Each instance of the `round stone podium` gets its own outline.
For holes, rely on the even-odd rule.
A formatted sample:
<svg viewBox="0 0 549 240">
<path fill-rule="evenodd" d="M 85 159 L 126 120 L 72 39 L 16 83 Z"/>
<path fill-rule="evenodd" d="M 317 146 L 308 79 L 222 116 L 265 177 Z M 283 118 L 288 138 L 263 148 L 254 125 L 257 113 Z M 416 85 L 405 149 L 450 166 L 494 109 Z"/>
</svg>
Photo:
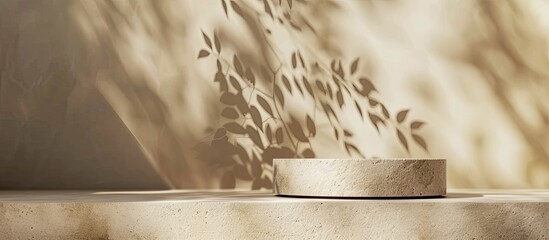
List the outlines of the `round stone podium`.
<svg viewBox="0 0 549 240">
<path fill-rule="evenodd" d="M 446 159 L 419 159 L 405 158 L 403 159 L 274 159 L 274 167 L 273 186 L 275 195 L 292 196 L 321 197 L 424 197 L 444 196 L 446 192 Z"/>
</svg>

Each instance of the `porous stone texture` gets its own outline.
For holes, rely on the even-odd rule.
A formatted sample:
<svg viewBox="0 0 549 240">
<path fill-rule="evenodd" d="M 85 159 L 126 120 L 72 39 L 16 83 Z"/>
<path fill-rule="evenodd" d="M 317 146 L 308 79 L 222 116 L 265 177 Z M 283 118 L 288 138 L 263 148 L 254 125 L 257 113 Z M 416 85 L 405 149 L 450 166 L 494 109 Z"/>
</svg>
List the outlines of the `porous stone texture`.
<svg viewBox="0 0 549 240">
<path fill-rule="evenodd" d="M 211 192 L 187 191 L 140 192 L 0 192 L 0 239 L 549 239 L 549 191 L 510 191 L 502 192 L 453 190 L 444 198 L 397 199 L 347 199 L 276 197 L 270 192 L 222 191 Z"/>
<path fill-rule="evenodd" d="M 441 159 L 312 159 L 275 159 L 273 181 L 275 194 L 281 195 L 325 197 L 412 197 L 441 196 L 446 194 L 446 160 Z"/>
</svg>

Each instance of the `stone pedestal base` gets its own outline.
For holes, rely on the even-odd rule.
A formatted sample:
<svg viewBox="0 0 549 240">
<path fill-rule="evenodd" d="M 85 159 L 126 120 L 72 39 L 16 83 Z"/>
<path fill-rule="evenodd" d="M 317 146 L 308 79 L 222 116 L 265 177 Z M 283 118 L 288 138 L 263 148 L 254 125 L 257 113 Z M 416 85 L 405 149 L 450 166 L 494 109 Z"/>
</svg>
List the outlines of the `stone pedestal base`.
<svg viewBox="0 0 549 240">
<path fill-rule="evenodd" d="M 0 239 L 198 239 L 393 239 L 549 239 L 549 191 L 537 190 L 450 190 L 445 198 L 397 199 L 352 199 L 276 197 L 269 191 L 256 192 L 246 191 L 182 191 L 128 192 L 78 192 L 72 191 L 0 192 Z"/>
<path fill-rule="evenodd" d="M 370 160 L 364 159 L 274 159 L 274 190 L 277 195 L 322 197 L 411 197 L 442 196 L 446 194 L 446 160 L 442 159 L 374 159 Z"/>
</svg>

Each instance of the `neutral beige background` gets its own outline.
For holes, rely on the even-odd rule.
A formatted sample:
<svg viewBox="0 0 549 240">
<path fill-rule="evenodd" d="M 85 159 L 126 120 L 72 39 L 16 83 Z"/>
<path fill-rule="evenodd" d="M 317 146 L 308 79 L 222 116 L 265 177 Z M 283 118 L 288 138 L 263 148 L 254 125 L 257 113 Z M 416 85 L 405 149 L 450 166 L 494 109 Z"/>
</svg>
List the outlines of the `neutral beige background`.
<svg viewBox="0 0 549 240">
<path fill-rule="evenodd" d="M 213 81 L 215 62 L 195 60 L 198 52 L 204 45 L 200 30 L 221 34 L 226 53 L 239 52 L 251 59 L 259 59 L 263 53 L 251 27 L 254 23 L 233 15 L 228 21 L 219 1 L 129 1 L 7 0 L 0 4 L 0 188 L 217 188 L 221 171 L 213 168 L 197 159 L 191 148 L 203 139 L 207 128 L 219 124 L 219 92 Z M 356 113 L 344 112 L 346 126 L 354 130 L 357 146 L 369 156 L 390 157 L 435 157 L 448 159 L 448 182 L 450 187 L 516 188 L 549 186 L 549 68 L 548 55 L 549 19 L 545 13 L 549 7 L 545 1 L 362 1 L 340 0 L 336 7 L 326 1 L 311 1 L 306 5 L 296 2 L 293 10 L 302 13 L 317 29 L 318 36 L 311 34 L 286 35 L 275 31 L 276 44 L 282 55 L 304 46 L 326 58 L 362 59 L 359 71 L 370 76 L 379 90 L 380 96 L 391 109 L 412 108 L 411 115 L 428 123 L 421 131 L 430 146 L 427 154 L 415 145 L 408 155 L 391 134 L 378 135 L 371 126 L 360 121 Z M 313 142 L 318 157 L 350 156 L 320 129 Z M 249 5 L 263 11 L 260 2 L 249 0 Z M 248 188 L 250 182 L 239 182 L 238 186 Z"/>
</svg>

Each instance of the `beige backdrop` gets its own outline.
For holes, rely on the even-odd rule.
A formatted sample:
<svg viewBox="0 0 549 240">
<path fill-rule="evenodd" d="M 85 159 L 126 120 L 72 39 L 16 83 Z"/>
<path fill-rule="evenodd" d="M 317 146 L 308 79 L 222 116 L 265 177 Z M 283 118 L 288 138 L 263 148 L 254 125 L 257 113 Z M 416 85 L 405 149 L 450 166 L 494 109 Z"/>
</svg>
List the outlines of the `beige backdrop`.
<svg viewBox="0 0 549 240">
<path fill-rule="evenodd" d="M 450 187 L 514 188 L 549 187 L 549 61 L 548 57 L 549 29 L 548 4 L 544 1 L 359 1 L 345 0 L 293 1 L 291 10 L 288 2 L 268 1 L 272 14 L 283 17 L 285 11 L 292 15 L 286 25 L 278 23 L 267 11 L 263 1 L 249 0 L 235 1 L 242 9 L 237 13 L 229 0 L 226 14 L 221 0 L 133 1 L 5 0 L 0 5 L 0 188 L 75 188 L 79 189 L 182 188 L 218 188 L 220 177 L 228 170 L 203 161 L 193 147 L 209 139 L 208 129 L 222 125 L 219 85 L 213 81 L 216 71 L 215 60 L 209 58 L 197 59 L 200 50 L 206 47 L 201 31 L 212 37 L 213 31 L 221 40 L 223 55 L 229 60 L 235 52 L 254 70 L 261 64 L 269 65 L 273 56 L 284 56 L 289 66 L 291 53 L 298 48 L 308 60 L 314 57 L 328 65 L 333 58 L 349 64 L 360 56 L 358 72 L 369 77 L 379 91 L 379 97 L 394 116 L 401 109 L 411 109 L 409 116 L 428 123 L 420 130 L 428 145 L 429 153 L 411 144 L 409 153 L 403 148 L 395 135 L 382 128 L 380 136 L 369 122 L 361 120 L 357 112 L 344 108 L 336 111 L 346 129 L 352 129 L 354 145 L 368 157 L 442 157 L 448 159 L 448 178 Z M 310 143 L 317 157 L 350 157 L 343 146 L 318 120 L 318 132 Z M 297 97 L 283 111 L 289 114 L 311 108 L 313 103 Z M 237 187 L 250 188 L 251 181 L 237 180 Z M 258 78 L 256 86 L 265 87 L 265 79 Z M 266 176 L 270 170 L 269 164 L 261 164 Z M 264 36 L 269 36 L 271 45 L 266 46 Z M 220 162 L 232 156 L 219 156 Z M 257 29 L 268 29 L 268 34 Z"/>
</svg>

